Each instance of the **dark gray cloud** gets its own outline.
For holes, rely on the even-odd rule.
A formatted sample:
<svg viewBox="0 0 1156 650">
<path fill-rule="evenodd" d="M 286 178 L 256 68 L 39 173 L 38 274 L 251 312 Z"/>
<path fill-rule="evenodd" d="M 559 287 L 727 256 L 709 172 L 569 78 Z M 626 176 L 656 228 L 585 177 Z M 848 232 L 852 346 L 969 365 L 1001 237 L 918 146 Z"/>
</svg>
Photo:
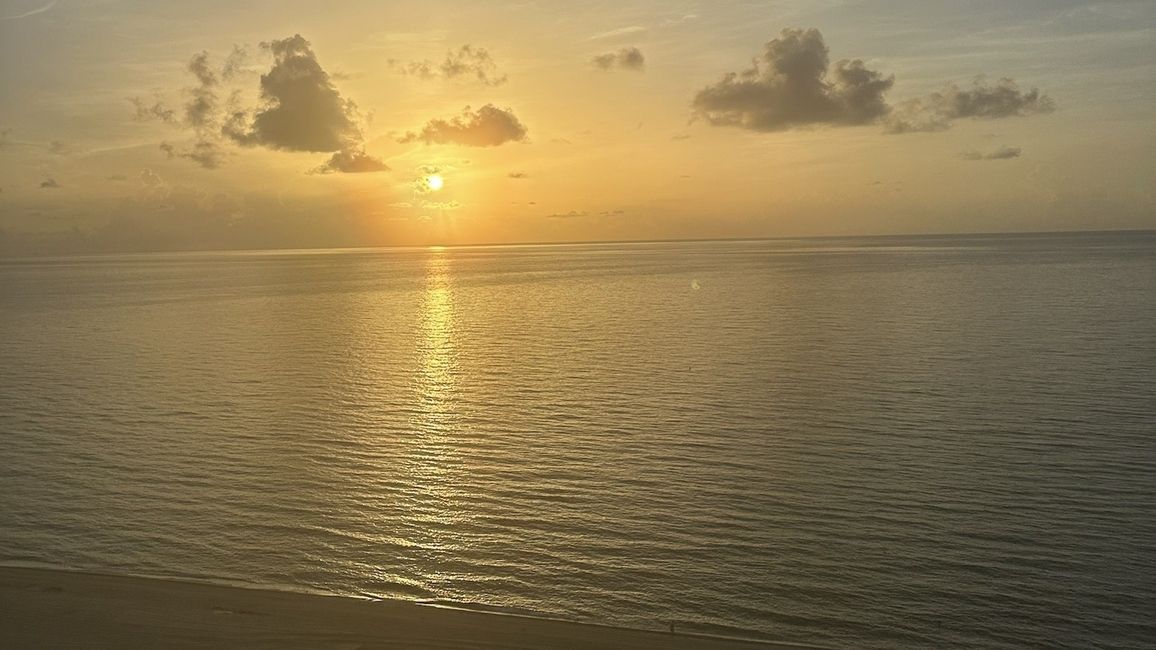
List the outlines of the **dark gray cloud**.
<svg viewBox="0 0 1156 650">
<path fill-rule="evenodd" d="M 397 141 L 403 143 L 419 141 L 429 144 L 458 144 L 468 146 L 498 146 L 507 142 L 526 140 L 527 130 L 510 109 L 502 109 L 488 104 L 474 112 L 467 106 L 461 115 L 448 119 L 432 119 L 418 132 L 409 132 Z"/>
<path fill-rule="evenodd" d="M 752 67 L 744 71 L 728 73 L 719 81 L 699 91 L 692 101 L 695 116 L 715 126 L 732 126 L 758 131 L 775 131 L 810 125 L 857 125 L 875 122 L 889 111 L 883 95 L 893 86 L 894 78 L 870 69 L 860 60 L 840 60 L 830 70 L 828 49 L 820 32 L 815 29 L 784 29 L 779 37 L 765 44 L 763 52 L 754 59 Z"/>
<path fill-rule="evenodd" d="M 227 137 L 244 146 L 260 146 L 289 151 L 332 152 L 346 149 L 361 140 L 356 107 L 351 101 L 343 98 L 319 63 L 307 40 L 298 35 L 261 44 L 275 57 L 273 67 L 260 78 L 260 86 L 263 106 L 253 113 L 251 120 L 244 111 L 235 111 L 228 117 L 223 132 Z"/>
<path fill-rule="evenodd" d="M 1005 146 L 986 153 L 975 151 L 969 151 L 961 153 L 960 157 L 966 160 L 972 160 L 976 161 L 983 160 L 1006 160 L 1020 157 L 1022 150 L 1018 147 L 1009 147 Z"/>
<path fill-rule="evenodd" d="M 387 60 L 390 67 L 404 74 L 427 80 L 434 79 L 452 79 L 470 78 L 487 86 L 497 86 L 507 82 L 507 75 L 501 72 L 487 49 L 466 44 L 455 50 L 448 51 L 441 63 L 428 60 L 404 62 L 394 59 Z"/>
<path fill-rule="evenodd" d="M 272 67 L 259 78 L 260 106 L 248 109 L 242 104 L 242 91 L 234 87 L 224 101 L 225 83 L 245 73 L 248 54 L 244 47 L 235 45 L 220 67 L 214 68 L 209 52 L 200 52 L 190 59 L 187 69 L 197 83 L 182 90 L 188 99 L 180 112 L 168 107 L 159 97 L 154 103 L 134 98 L 137 119 L 158 119 L 193 131 L 194 140 L 180 146 L 162 142 L 160 148 L 168 158 L 187 159 L 209 170 L 222 166 L 229 154 L 227 143 L 290 151 L 332 152 L 330 159 L 312 171 L 320 173 L 383 171 L 385 163 L 365 153 L 359 115 L 353 102 L 342 97 L 318 61 L 307 40 L 298 35 L 261 44 L 262 48 L 273 56 Z"/>
<path fill-rule="evenodd" d="M 623 69 L 637 71 L 642 71 L 645 67 L 645 58 L 642 52 L 636 47 L 625 47 L 616 51 L 608 52 L 594 56 L 591 60 L 592 65 L 601 70 Z"/>
<path fill-rule="evenodd" d="M 726 74 L 721 80 L 699 91 L 692 100 L 694 116 L 716 126 L 731 126 L 757 131 L 773 131 L 812 126 L 862 125 L 881 122 L 888 133 L 945 130 L 957 119 L 997 119 L 1051 112 L 1055 107 L 1053 100 L 1035 88 L 1023 92 L 1012 79 L 1003 78 L 993 85 L 978 78 L 968 89 L 953 84 L 927 96 L 905 100 L 894 106 L 888 104 L 884 95 L 894 86 L 894 77 L 871 69 L 861 60 L 841 60 L 830 66 L 827 46 L 817 29 L 784 29 L 779 37 L 767 43 L 750 69 Z"/>
<path fill-rule="evenodd" d="M 54 178 L 48 177 L 38 185 L 42 189 L 58 189 L 62 187 Z"/>
<path fill-rule="evenodd" d="M 379 158 L 370 155 L 359 149 L 350 149 L 336 152 L 323 164 L 309 171 L 313 174 L 346 173 L 367 173 L 388 171 L 389 167 Z"/>
<path fill-rule="evenodd" d="M 947 129 L 953 120 L 970 118 L 981 119 L 998 119 L 1048 113 L 1055 111 L 1055 103 L 1050 97 L 1035 88 L 1023 92 L 1012 79 L 1003 78 L 993 85 L 980 78 L 975 80 L 970 88 L 962 89 L 954 84 L 921 98 L 909 99 L 899 104 L 885 122 L 885 127 L 888 133 L 900 133 L 938 131 Z"/>
</svg>

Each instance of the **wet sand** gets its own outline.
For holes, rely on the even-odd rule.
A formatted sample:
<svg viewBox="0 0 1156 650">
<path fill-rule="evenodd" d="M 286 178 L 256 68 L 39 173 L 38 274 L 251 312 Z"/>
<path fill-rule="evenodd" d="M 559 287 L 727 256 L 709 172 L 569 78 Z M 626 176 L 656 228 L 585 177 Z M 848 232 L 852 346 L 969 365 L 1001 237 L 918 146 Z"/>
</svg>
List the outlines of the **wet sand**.
<svg viewBox="0 0 1156 650">
<path fill-rule="evenodd" d="M 347 649 L 398 648 L 435 650 L 464 649 L 657 649 L 750 650 L 801 646 L 663 632 L 646 631 L 429 606 L 405 601 L 381 601 L 252 589 L 178 581 L 26 568 L 0 568 L 0 647 L 15 648 L 304 648 Z"/>
</svg>

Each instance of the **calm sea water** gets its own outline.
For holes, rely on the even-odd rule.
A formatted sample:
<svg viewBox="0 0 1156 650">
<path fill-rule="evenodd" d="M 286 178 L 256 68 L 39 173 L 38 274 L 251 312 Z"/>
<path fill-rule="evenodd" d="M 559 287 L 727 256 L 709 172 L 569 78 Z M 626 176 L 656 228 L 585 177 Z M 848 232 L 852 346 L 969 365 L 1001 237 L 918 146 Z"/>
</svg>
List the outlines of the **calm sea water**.
<svg viewBox="0 0 1156 650">
<path fill-rule="evenodd" d="M 0 560 L 139 574 L 214 579 L 350 594 L 439 600 L 582 620 L 752 636 L 849 648 L 1145 646 L 1156 633 L 1156 234 L 910 238 L 124 256 L 0 262 Z"/>
</svg>

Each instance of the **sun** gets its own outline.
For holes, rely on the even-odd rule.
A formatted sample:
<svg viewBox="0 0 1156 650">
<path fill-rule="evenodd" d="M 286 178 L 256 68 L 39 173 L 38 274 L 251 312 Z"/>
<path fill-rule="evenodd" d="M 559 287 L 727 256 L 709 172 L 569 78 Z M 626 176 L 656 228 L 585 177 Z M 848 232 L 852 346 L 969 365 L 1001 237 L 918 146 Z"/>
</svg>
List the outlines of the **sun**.
<svg viewBox="0 0 1156 650">
<path fill-rule="evenodd" d="M 434 174 L 426 177 L 425 182 L 429 190 L 434 191 L 438 191 L 442 189 L 444 185 L 444 180 L 441 175 Z"/>
</svg>

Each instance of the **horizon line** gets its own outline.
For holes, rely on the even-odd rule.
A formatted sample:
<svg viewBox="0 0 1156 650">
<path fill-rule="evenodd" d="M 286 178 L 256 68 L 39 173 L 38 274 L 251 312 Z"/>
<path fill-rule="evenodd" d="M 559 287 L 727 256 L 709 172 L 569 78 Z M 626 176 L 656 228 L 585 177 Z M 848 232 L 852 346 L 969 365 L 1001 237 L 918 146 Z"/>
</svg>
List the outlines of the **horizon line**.
<svg viewBox="0 0 1156 650">
<path fill-rule="evenodd" d="M 839 235 L 810 235 L 742 237 L 702 237 L 651 239 L 635 239 L 499 242 L 456 244 L 392 245 L 244 248 L 167 249 L 145 250 L 115 250 L 90 252 L 0 255 L 0 260 L 103 257 L 139 255 L 197 254 L 226 253 L 232 254 L 255 253 L 330 251 L 414 250 L 471 248 L 497 248 L 563 246 L 641 244 L 780 241 L 807 240 L 913 238 L 954 237 L 1022 237 L 1056 235 L 1137 234 L 1156 234 L 1156 227 L 1150 228 L 1125 228 L 1121 229 L 1014 231 L 940 232 Z"/>
</svg>

